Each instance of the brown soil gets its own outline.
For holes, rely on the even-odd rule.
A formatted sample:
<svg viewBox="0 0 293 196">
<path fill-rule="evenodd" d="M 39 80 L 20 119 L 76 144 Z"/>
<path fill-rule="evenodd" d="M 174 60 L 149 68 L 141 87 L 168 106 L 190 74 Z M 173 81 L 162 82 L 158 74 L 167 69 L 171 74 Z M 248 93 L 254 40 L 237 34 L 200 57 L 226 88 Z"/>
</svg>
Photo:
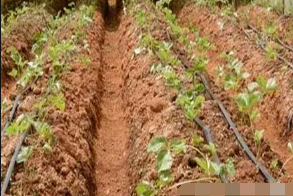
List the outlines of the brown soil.
<svg viewBox="0 0 293 196">
<path fill-rule="evenodd" d="M 180 17 L 183 23 L 191 21 L 198 26 L 202 35 L 208 36 L 212 43 L 216 44 L 217 50 L 208 53 L 210 60 L 207 71 L 212 80 L 215 81 L 215 67 L 220 65 L 224 62 L 219 57 L 222 52 L 227 52 L 233 50 L 237 52 L 237 56 L 244 64 L 244 69 L 253 75 L 242 85 L 245 86 L 255 78 L 260 75 L 276 78 L 279 88 L 277 92 L 273 95 L 265 97 L 263 102 L 259 106 L 259 110 L 261 114 L 261 119 L 256 124 L 256 129 L 265 129 L 265 138 L 273 152 L 277 153 L 279 159 L 283 162 L 288 159 L 290 155 L 286 147 L 288 141 L 292 140 L 292 134 L 285 138 L 282 135 L 286 129 L 288 117 L 289 116 L 293 101 L 293 92 L 290 86 L 290 80 L 293 76 L 291 70 L 284 73 L 280 71 L 281 64 L 277 62 L 267 62 L 263 53 L 254 43 L 247 40 L 241 31 L 230 23 L 226 24 L 225 28 L 221 30 L 218 25 L 218 22 L 222 22 L 226 20 L 214 14 L 206 8 L 199 8 L 188 3 L 182 11 Z M 226 102 L 221 95 L 220 98 L 228 108 L 231 108 L 233 112 L 233 117 L 237 122 L 237 108 L 235 111 L 235 106 L 232 101 Z M 253 145 L 253 131 L 244 126 L 243 134 L 248 140 L 249 144 Z M 286 170 L 292 175 L 293 171 L 292 164 L 287 164 Z M 229 92 L 222 90 L 221 94 L 225 94 L 224 97 L 229 97 L 231 92 Z"/>
<path fill-rule="evenodd" d="M 293 17 L 289 15 L 290 16 L 281 16 L 277 15 L 274 11 L 270 11 L 262 7 L 258 6 L 246 5 L 248 6 L 242 7 L 237 11 L 239 15 L 240 19 L 242 23 L 248 22 L 259 29 L 265 32 L 265 28 L 271 23 L 275 24 L 277 28 L 277 35 L 287 44 L 292 46 L 293 42 L 293 26 L 292 28 L 293 21 Z"/>
<path fill-rule="evenodd" d="M 62 113 L 53 109 L 49 113 L 48 118 L 59 141 L 52 154 L 44 154 L 41 150 L 41 146 L 36 146 L 35 153 L 25 164 L 18 164 L 12 180 L 11 187 L 7 195 L 20 196 L 50 196 L 54 195 L 63 196 L 124 196 L 135 195 L 135 186 L 142 180 L 148 180 L 154 182 L 158 177 L 156 170 L 156 155 L 146 153 L 146 148 L 152 138 L 159 136 L 164 136 L 170 139 L 176 138 L 185 139 L 188 145 L 192 145 L 192 137 L 194 133 L 203 136 L 201 129 L 186 119 L 181 109 L 177 107 L 175 103 L 177 93 L 165 87 L 163 80 L 160 76 L 151 74 L 150 69 L 157 59 L 151 58 L 143 52 L 135 56 L 133 51 L 139 46 L 140 29 L 136 25 L 134 20 L 119 14 L 113 0 L 110 4 L 105 26 L 100 12 L 96 12 L 95 21 L 87 30 L 90 47 L 90 52 L 83 51 L 84 55 L 90 57 L 92 62 L 89 67 L 82 66 L 76 59 L 72 60 L 72 70 L 62 76 L 66 101 L 66 111 Z M 293 102 L 293 95 L 288 82 L 292 75 L 289 71 L 282 74 L 277 70 L 281 66 L 279 62 L 270 63 L 266 62 L 263 53 L 252 43 L 248 41 L 236 27 L 229 25 L 221 32 L 217 27 L 217 22 L 222 19 L 206 9 L 199 8 L 191 4 L 186 4 L 179 15 L 183 25 L 190 20 L 199 27 L 201 34 L 209 37 L 212 42 L 216 44 L 218 50 L 207 52 L 210 59 L 207 72 L 213 91 L 233 115 L 232 117 L 237 123 L 239 130 L 255 154 L 257 150 L 253 138 L 253 129 L 241 121 L 230 93 L 214 84 L 215 77 L 214 68 L 224 62 L 218 57 L 222 51 L 237 50 L 238 58 L 245 63 L 245 69 L 251 73 L 253 78 L 260 74 L 278 79 L 279 90 L 274 94 L 265 98 L 259 106 L 263 120 L 256 123 L 256 128 L 266 130 L 265 138 L 259 159 L 268 169 L 273 158 L 277 158 L 284 162 L 289 156 L 286 149 L 286 142 L 292 139 L 292 134 L 287 138 L 281 137 L 286 124 L 286 120 Z M 236 170 L 236 174 L 228 179 L 232 182 L 265 182 L 264 178 L 245 154 L 213 101 L 208 98 L 199 117 L 211 128 L 213 137 L 217 147 L 220 159 L 223 163 L 229 158 L 233 158 Z M 174 183 L 207 177 L 201 170 L 199 166 L 190 163 L 191 159 L 199 156 L 194 150 L 188 149 L 186 154 L 174 157 L 174 163 L 172 171 L 174 178 Z M 5 137 L 1 142 L 1 181 L 2 183 L 17 137 Z M 44 91 L 43 87 L 46 82 L 45 76 L 34 86 L 30 90 L 18 112 L 30 111 L 32 105 L 39 96 L 39 91 Z M 151 28 L 156 39 L 166 39 L 166 24 L 158 20 Z M 282 182 L 292 181 L 292 176 L 288 175 L 283 172 L 278 176 L 279 170 L 269 169 L 272 174 Z M 38 137 L 32 134 L 25 140 L 25 145 L 31 145 Z M 70 26 L 64 32 L 61 36 L 65 37 L 70 36 Z M 161 194 L 171 196 L 176 195 L 175 190 Z M 285 170 L 292 175 L 292 168 L 289 163 Z M 182 56 L 187 56 L 183 51 Z"/>
<path fill-rule="evenodd" d="M 130 134 L 127 116 L 125 113 L 124 101 L 122 97 L 123 75 L 121 56 L 121 52 L 119 48 L 120 40 L 121 34 L 122 36 L 121 26 L 119 26 L 118 15 L 115 4 L 110 4 L 109 18 L 107 18 L 107 26 L 104 39 L 104 44 L 102 48 L 102 64 L 103 86 L 103 93 L 101 99 L 101 116 L 98 123 L 96 145 L 95 143 L 96 165 L 97 196 L 104 196 L 108 195 L 113 196 L 124 196 L 129 195 L 130 181 L 128 173 L 129 169 L 129 142 Z"/>
<path fill-rule="evenodd" d="M 54 195 L 90 196 L 94 195 L 96 188 L 95 179 L 93 173 L 95 169 L 95 157 L 93 152 L 94 140 L 96 136 L 96 128 L 100 113 L 99 105 L 100 101 L 102 84 L 101 77 L 101 45 L 103 38 L 103 18 L 98 11 L 95 16 L 95 22 L 86 30 L 90 46 L 90 52 L 82 51 L 82 55 L 90 57 L 92 63 L 88 67 L 80 63 L 78 59 L 73 59 L 71 64 L 72 70 L 62 75 L 62 82 L 66 99 L 66 110 L 62 113 L 52 108 L 48 115 L 48 120 L 58 140 L 57 145 L 52 153 L 47 154 L 42 151 L 42 141 L 38 141 L 38 136 L 33 134 L 27 137 L 24 145 L 41 144 L 34 147 L 34 152 L 28 161 L 23 164 L 18 164 L 13 175 L 10 188 L 7 194 L 15 196 L 22 195 L 28 196 L 33 195 L 51 196 Z M 39 93 L 44 91 L 44 87 L 46 83 L 46 77 L 43 77 L 30 91 L 23 101 L 18 113 L 29 111 L 39 97 Z M 3 179 L 13 151 L 10 147 L 16 139 L 13 137 L 6 137 L 1 140 L 1 183 Z M 70 23 L 69 26 L 62 27 L 64 30 L 60 36 L 70 36 L 71 32 Z"/>
<path fill-rule="evenodd" d="M 1 35 L 1 101 L 6 97 L 9 101 L 9 96 L 15 92 L 15 80 L 7 74 L 16 66 L 12 59 L 11 60 L 10 54 L 5 51 L 11 46 L 15 48 L 19 52 L 23 59 L 29 61 L 31 57 L 30 53 L 35 35 L 41 32 L 47 23 L 45 19 L 51 17 L 45 9 L 41 7 L 35 7 L 31 12 L 23 14 L 19 17 L 17 21 L 9 26 L 7 30 L 7 34 Z"/>
</svg>

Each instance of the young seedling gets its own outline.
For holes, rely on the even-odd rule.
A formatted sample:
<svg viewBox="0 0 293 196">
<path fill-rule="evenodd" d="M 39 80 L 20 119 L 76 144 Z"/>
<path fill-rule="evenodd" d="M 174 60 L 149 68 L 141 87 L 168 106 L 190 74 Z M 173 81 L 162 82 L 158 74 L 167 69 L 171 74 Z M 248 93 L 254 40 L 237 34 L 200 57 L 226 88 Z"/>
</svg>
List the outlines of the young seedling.
<svg viewBox="0 0 293 196">
<path fill-rule="evenodd" d="M 6 98 L 5 97 L 1 103 L 1 115 L 8 107 L 8 103 Z"/>
<path fill-rule="evenodd" d="M 174 180 L 171 174 L 171 170 L 173 162 L 173 157 L 178 154 L 185 153 L 187 149 L 187 147 L 184 140 L 174 139 L 169 142 L 165 137 L 155 137 L 150 143 L 147 148 L 147 152 L 150 153 L 155 153 L 157 157 L 157 161 L 156 168 L 159 174 L 159 176 L 154 185 L 147 181 L 144 181 L 138 184 L 136 188 L 136 191 L 139 196 L 143 196 L 150 195 L 148 196 L 156 195 L 162 187 L 166 186 Z"/>
<path fill-rule="evenodd" d="M 224 53 L 220 56 L 228 62 L 226 66 L 222 65 L 220 66 L 216 69 L 217 79 L 217 83 L 220 84 L 222 80 L 224 83 L 224 89 L 227 90 L 233 90 L 235 91 L 239 89 L 239 83 L 243 80 L 247 79 L 250 75 L 249 73 L 242 70 L 243 64 L 240 60 L 236 58 L 234 52 L 230 51 L 228 54 Z"/>
<path fill-rule="evenodd" d="M 182 107 L 184 111 L 185 115 L 188 118 L 186 119 L 192 120 L 199 114 L 200 110 L 202 107 L 205 100 L 204 96 L 200 95 L 196 96 L 191 96 L 186 93 L 180 93 L 177 98 L 176 101 L 176 103 Z"/>
<path fill-rule="evenodd" d="M 177 75 L 177 74 L 172 67 L 168 66 L 166 66 L 163 70 L 163 77 L 167 86 L 173 88 L 180 90 L 181 88 L 181 82 Z"/>
<path fill-rule="evenodd" d="M 257 103 L 261 100 L 261 95 L 259 92 L 255 91 L 256 92 L 250 92 L 246 91 L 237 95 L 235 101 L 238 106 L 240 112 L 241 112 L 249 117 L 250 123 L 256 119 L 258 116 L 259 118 L 259 114 L 256 108 Z"/>
<path fill-rule="evenodd" d="M 270 166 L 270 168 L 275 170 L 276 169 L 279 167 L 279 160 L 276 158 L 272 160 Z"/>
<path fill-rule="evenodd" d="M 268 35 L 273 37 L 277 35 L 276 34 L 278 30 L 278 29 L 277 25 L 273 22 L 270 22 L 266 25 L 265 30 L 265 31 Z"/>
<path fill-rule="evenodd" d="M 28 146 L 26 147 L 22 147 L 20 152 L 17 157 L 16 161 L 17 163 L 21 163 L 26 162 L 28 158 L 32 155 L 33 148 L 32 146 Z"/>
<path fill-rule="evenodd" d="M 267 62 L 268 61 L 275 61 L 277 60 L 279 55 L 277 51 L 273 45 L 269 44 L 265 47 L 266 55 Z"/>
<path fill-rule="evenodd" d="M 10 72 L 7 74 L 13 77 L 16 78 L 18 75 L 23 69 L 27 63 L 27 61 L 24 61 L 22 58 L 22 57 L 18 51 L 13 47 L 11 46 L 7 48 L 6 52 L 9 53 L 11 58 L 14 62 L 16 66 L 16 68 L 13 68 L 11 72 Z"/>
<path fill-rule="evenodd" d="M 269 94 L 275 92 L 277 89 L 278 88 L 276 80 L 273 78 L 268 79 L 268 80 L 264 77 L 262 76 L 258 76 L 256 80 L 258 85 L 260 89 L 263 94 Z"/>
<path fill-rule="evenodd" d="M 259 157 L 260 150 L 263 138 L 264 130 L 255 130 L 254 136 L 254 140 L 256 144 L 257 148 L 257 157 Z"/>
<path fill-rule="evenodd" d="M 28 130 L 33 121 L 33 116 L 30 116 L 25 114 L 21 114 L 21 115 L 17 117 L 15 121 L 11 123 L 10 127 L 9 125 L 5 133 L 8 135 L 17 135 L 22 133 Z"/>
<path fill-rule="evenodd" d="M 201 37 L 198 35 L 196 35 L 196 40 L 197 46 L 200 51 L 215 50 L 216 48 L 214 44 L 210 43 L 210 42 L 207 37 Z"/>
<path fill-rule="evenodd" d="M 138 196 L 152 196 L 156 195 L 156 191 L 154 185 L 147 181 L 143 181 L 139 183 L 136 188 L 136 192 Z"/>
</svg>

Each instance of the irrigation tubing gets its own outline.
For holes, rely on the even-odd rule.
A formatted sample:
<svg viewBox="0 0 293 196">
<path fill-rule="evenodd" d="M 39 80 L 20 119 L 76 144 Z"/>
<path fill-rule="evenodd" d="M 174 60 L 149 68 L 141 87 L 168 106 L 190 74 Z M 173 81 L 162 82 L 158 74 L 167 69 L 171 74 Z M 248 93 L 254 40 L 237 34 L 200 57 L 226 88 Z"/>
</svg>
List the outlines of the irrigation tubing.
<svg viewBox="0 0 293 196">
<path fill-rule="evenodd" d="M 213 139 L 212 138 L 211 131 L 209 127 L 210 126 L 205 125 L 204 122 L 197 117 L 194 120 L 194 122 L 200 126 L 203 131 L 204 134 L 207 142 L 210 143 L 214 143 Z M 180 60 L 183 64 L 184 68 L 187 69 L 188 67 L 188 60 L 186 59 L 182 59 L 184 58 L 180 56 L 174 48 L 174 53 L 178 56 Z M 216 164 L 221 165 L 220 159 L 219 158 L 216 152 L 214 155 L 213 153 L 213 158 L 216 163 Z M 220 179 L 221 177 L 222 182 L 226 183 L 230 183 L 224 174 L 220 174 Z M 170 40 L 170 35 L 169 38 Z"/>
<path fill-rule="evenodd" d="M 284 48 L 292 52 L 293 52 L 293 48 L 290 46 L 286 44 L 278 37 L 277 36 L 276 40 L 279 44 L 280 45 Z M 259 34 L 259 35 L 263 33 L 261 32 L 258 30 L 257 29 L 257 28 L 250 24 L 248 24 L 248 27 L 258 34 Z M 268 36 L 270 37 L 271 37 L 273 36 Z M 267 36 L 269 35 L 265 35 Z"/>
<path fill-rule="evenodd" d="M 5 178 L 3 182 L 3 185 L 1 189 L 1 196 L 5 196 L 5 194 L 9 185 L 12 174 L 15 166 L 16 160 L 21 148 L 23 142 L 28 132 L 29 131 L 25 131 L 20 137 L 19 139 L 13 155 L 10 162 Z"/>
<path fill-rule="evenodd" d="M 212 138 L 211 131 L 209 127 L 210 126 L 208 126 L 197 117 L 194 119 L 195 123 L 196 123 L 200 126 L 205 136 L 206 140 L 209 144 L 214 144 L 214 142 Z M 218 153 L 213 153 L 213 158 L 216 164 L 221 165 L 221 162 L 217 154 Z M 222 181 L 222 182 L 227 183 L 229 183 L 228 179 L 227 179 L 225 174 L 221 173 L 220 172 L 220 177 Z"/>
<path fill-rule="evenodd" d="M 268 182 L 272 183 L 276 182 L 274 178 L 262 164 L 258 162 L 255 156 L 246 143 L 243 139 L 237 128 L 235 124 L 232 120 L 230 116 L 231 116 L 228 112 L 223 105 L 212 92 L 206 79 L 203 75 L 199 75 L 208 93 L 212 98 L 212 99 L 216 101 L 223 115 L 230 127 L 234 133 L 238 141 L 244 150 L 247 155 L 251 160 L 258 168 L 266 180 Z M 177 53 L 176 49 L 173 49 L 174 53 L 178 56 L 182 63 L 185 68 L 188 68 L 188 60 L 182 57 Z"/>
<path fill-rule="evenodd" d="M 7 120 L 5 124 L 5 125 L 1 131 L 1 139 L 4 136 L 7 129 L 12 122 L 13 118 L 14 119 L 16 111 L 17 111 L 18 107 L 19 106 L 21 101 L 20 101 L 24 93 L 36 82 L 39 77 L 36 77 L 32 82 L 32 83 L 23 89 L 16 97 L 13 104 L 11 111 Z"/>
<path fill-rule="evenodd" d="M 293 69 L 293 64 L 287 60 L 282 56 L 279 54 L 278 55 L 279 60 L 283 61 L 285 63 L 292 69 Z M 256 28 L 249 24 L 248 27 L 252 30 L 258 35 L 262 34 L 260 33 L 262 32 L 259 32 Z M 262 44 L 260 44 L 261 49 L 264 51 L 266 51 L 265 48 L 266 43 L 262 40 L 261 39 Z M 243 31 L 244 31 L 242 28 L 240 29 Z M 244 34 L 247 36 L 247 33 Z M 252 39 L 249 37 L 248 37 L 248 38 Z M 287 46 L 287 47 L 291 48 L 288 46 Z"/>
<path fill-rule="evenodd" d="M 20 99 L 22 95 L 23 94 L 19 94 L 15 99 L 14 103 L 8 118 L 3 129 L 1 131 L 1 138 L 3 137 L 7 128 L 8 128 L 12 121 L 15 115 L 17 109 L 19 105 Z"/>
<path fill-rule="evenodd" d="M 293 52 L 293 48 L 291 46 L 287 45 L 279 38 L 275 39 L 277 40 L 277 42 L 285 48 L 291 51 L 292 52 Z"/>
<path fill-rule="evenodd" d="M 203 75 L 200 75 L 200 77 L 208 93 L 217 104 L 226 120 L 230 127 L 230 129 L 232 129 L 237 139 L 247 155 L 253 162 L 258 168 L 262 174 L 265 178 L 267 182 L 271 183 L 275 183 L 276 182 L 274 178 L 268 171 L 261 163 L 257 161 L 257 159 L 244 140 L 238 130 L 234 122 L 232 121 L 231 116 L 228 111 L 227 111 L 223 105 L 220 100 L 218 100 L 211 90 L 208 83 L 206 79 Z"/>
</svg>

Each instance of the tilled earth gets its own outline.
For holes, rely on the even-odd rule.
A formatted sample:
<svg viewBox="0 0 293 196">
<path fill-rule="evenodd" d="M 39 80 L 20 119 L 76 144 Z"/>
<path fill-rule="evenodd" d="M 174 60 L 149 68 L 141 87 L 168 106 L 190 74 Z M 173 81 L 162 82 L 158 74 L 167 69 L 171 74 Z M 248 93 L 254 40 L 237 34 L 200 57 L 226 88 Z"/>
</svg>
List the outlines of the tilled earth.
<svg viewBox="0 0 293 196">
<path fill-rule="evenodd" d="M 125 15 L 117 9 L 115 3 L 111 1 L 108 15 L 103 19 L 101 13 L 97 12 L 92 25 L 86 31 L 90 41 L 90 52 L 86 55 L 91 58 L 91 65 L 86 69 L 73 62 L 71 72 L 61 77 L 65 87 L 66 102 L 67 106 L 65 113 L 54 111 L 48 116 L 58 140 L 58 144 L 52 154 L 37 153 L 23 165 L 18 165 L 12 180 L 11 187 L 8 195 L 40 195 L 49 196 L 53 195 L 94 196 L 120 196 L 133 195 L 136 184 L 142 180 L 155 180 L 158 176 L 155 167 L 155 157 L 146 153 L 146 147 L 154 136 L 164 136 L 171 139 L 176 138 L 186 139 L 188 144 L 192 144 L 191 140 L 194 133 L 202 135 L 201 129 L 185 118 L 183 112 L 175 105 L 176 93 L 166 87 L 161 77 L 151 74 L 149 70 L 156 60 L 145 54 L 136 56 L 133 51 L 139 46 L 139 38 L 140 30 L 133 18 Z M 260 151 L 259 159 L 275 178 L 282 182 L 292 182 L 293 170 L 292 162 L 286 165 L 284 172 L 270 168 L 271 161 L 276 158 L 280 160 L 280 165 L 291 156 L 286 148 L 288 141 L 293 140 L 291 132 L 286 138 L 282 136 L 287 124 L 287 119 L 293 107 L 293 91 L 289 81 L 293 78 L 292 71 L 279 72 L 283 65 L 279 62 L 266 62 L 264 52 L 252 41 L 247 39 L 241 30 L 231 23 L 227 24 L 224 29 L 220 29 L 218 24 L 225 19 L 204 8 L 199 8 L 192 4 L 187 4 L 180 10 L 175 10 L 182 26 L 192 23 L 198 27 L 201 35 L 207 36 L 217 49 L 207 53 L 210 60 L 207 70 L 207 75 L 210 80 L 212 90 L 230 112 L 241 134 L 255 154 L 257 150 L 253 138 L 253 129 L 242 122 L 230 92 L 225 91 L 215 84 L 215 67 L 223 63 L 219 54 L 233 50 L 237 51 L 237 56 L 244 64 L 244 69 L 251 74 L 251 79 L 246 80 L 243 86 L 259 75 L 276 78 L 279 87 L 277 92 L 265 98 L 258 108 L 261 114 L 261 119 L 256 122 L 255 128 L 265 130 L 265 140 Z M 201 119 L 210 126 L 214 140 L 217 145 L 220 159 L 223 163 L 229 158 L 233 158 L 236 171 L 235 175 L 228 180 L 232 182 L 265 182 L 263 177 L 241 148 L 214 101 L 208 98 L 200 115 Z M 186 154 L 175 158 L 172 170 L 175 179 L 175 183 L 204 177 L 199 167 L 190 163 L 190 159 L 196 155 L 192 150 L 188 150 Z M 1 141 L 1 182 L 7 169 L 17 137 L 7 137 Z M 30 103 L 37 97 L 38 89 L 42 88 L 44 81 L 40 81 L 32 89 L 25 98 L 24 103 L 19 112 L 29 110 Z M 164 24 L 155 28 L 155 34 L 159 37 L 165 35 L 165 28 Z M 34 139 L 33 135 L 25 141 L 28 145 Z M 164 195 L 175 195 L 176 190 L 171 190 Z M 2 91 L 2 79 L 1 81 L 1 94 L 6 95 L 6 91 Z M 286 53 L 287 57 L 293 55 Z M 293 43 L 287 40 L 288 44 Z"/>
</svg>

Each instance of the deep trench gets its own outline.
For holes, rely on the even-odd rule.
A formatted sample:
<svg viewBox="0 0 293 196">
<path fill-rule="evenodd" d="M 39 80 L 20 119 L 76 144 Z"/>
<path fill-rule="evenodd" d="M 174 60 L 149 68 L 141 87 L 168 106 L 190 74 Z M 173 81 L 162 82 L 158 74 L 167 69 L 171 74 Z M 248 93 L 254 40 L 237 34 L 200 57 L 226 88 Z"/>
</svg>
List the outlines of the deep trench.
<svg viewBox="0 0 293 196">
<path fill-rule="evenodd" d="M 104 42 L 102 48 L 102 69 L 103 91 L 101 99 L 101 113 L 96 132 L 97 136 L 95 148 L 96 166 L 96 170 L 95 174 L 96 178 L 96 196 L 125 196 L 129 195 L 129 187 L 130 187 L 128 171 L 129 171 L 129 142 L 130 132 L 127 117 L 124 108 L 124 103 L 122 97 L 123 75 L 121 56 L 121 52 L 119 50 L 119 39 L 121 34 L 119 30 L 120 19 L 121 1 L 109 0 L 109 4 L 107 7 L 106 13 L 104 14 L 105 26 Z"/>
</svg>

